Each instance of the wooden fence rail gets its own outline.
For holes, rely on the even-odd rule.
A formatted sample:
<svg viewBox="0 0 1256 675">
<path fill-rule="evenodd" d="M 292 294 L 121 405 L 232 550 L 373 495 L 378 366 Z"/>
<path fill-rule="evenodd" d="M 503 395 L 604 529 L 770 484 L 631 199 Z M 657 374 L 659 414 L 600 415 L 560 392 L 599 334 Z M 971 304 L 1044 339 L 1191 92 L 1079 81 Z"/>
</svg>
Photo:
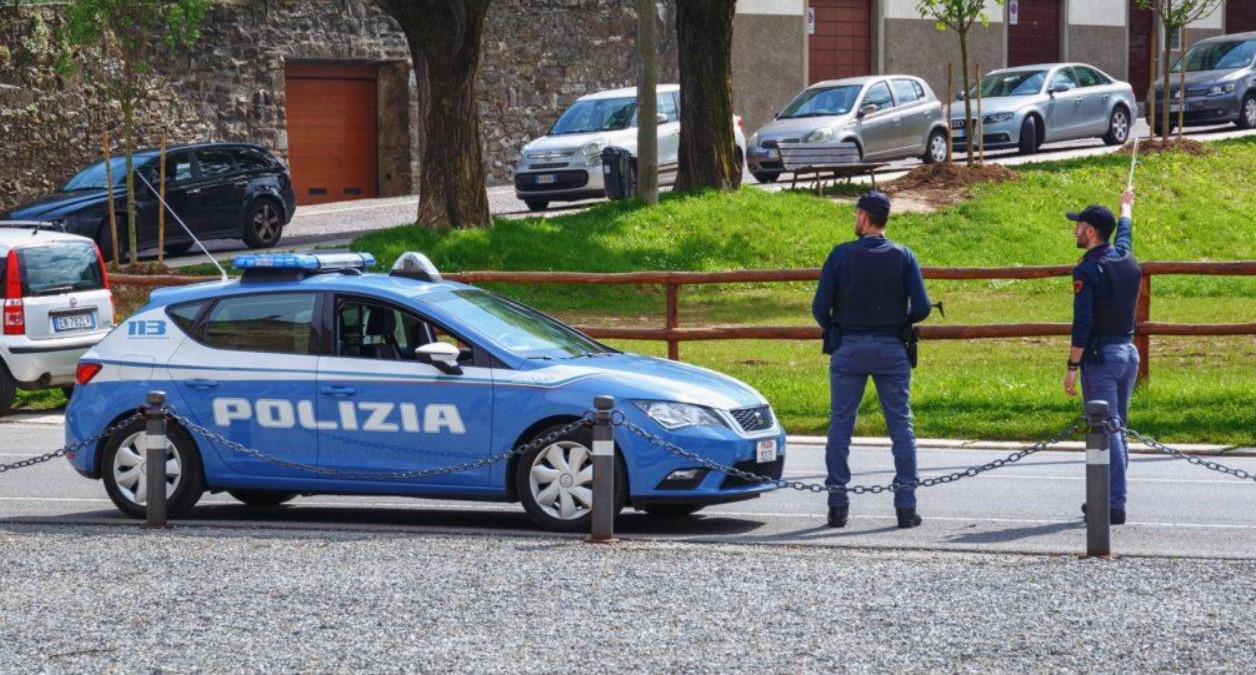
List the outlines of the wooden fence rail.
<svg viewBox="0 0 1256 675">
<path fill-rule="evenodd" d="M 679 343 L 687 341 L 718 340 L 819 340 L 821 332 L 817 326 L 722 326 L 680 327 L 680 287 L 689 285 L 818 281 L 820 268 L 802 268 L 785 270 L 751 270 L 720 272 L 678 272 L 656 271 L 617 273 L 476 271 L 444 274 L 445 278 L 468 283 L 534 283 L 605 285 L 663 285 L 666 290 L 666 325 L 655 328 L 619 328 L 575 326 L 585 334 L 598 338 L 667 341 L 669 359 L 679 360 Z M 1139 381 L 1150 377 L 1150 336 L 1223 336 L 1256 335 L 1256 323 L 1218 324 L 1172 324 L 1151 322 L 1152 276 L 1162 275 L 1256 276 L 1256 261 L 1216 263 L 1208 262 L 1144 262 L 1136 313 L 1137 332 L 1134 340 L 1141 357 Z M 1070 324 L 1040 323 L 1016 324 L 921 326 L 921 339 L 948 340 L 1065 336 L 1070 334 Z M 1073 266 L 1020 266 L 1012 267 L 955 268 L 931 267 L 922 268 L 924 278 L 943 280 L 1022 280 L 1072 276 Z M 204 277 L 111 275 L 112 283 L 154 287 L 190 284 L 208 280 Z"/>
</svg>

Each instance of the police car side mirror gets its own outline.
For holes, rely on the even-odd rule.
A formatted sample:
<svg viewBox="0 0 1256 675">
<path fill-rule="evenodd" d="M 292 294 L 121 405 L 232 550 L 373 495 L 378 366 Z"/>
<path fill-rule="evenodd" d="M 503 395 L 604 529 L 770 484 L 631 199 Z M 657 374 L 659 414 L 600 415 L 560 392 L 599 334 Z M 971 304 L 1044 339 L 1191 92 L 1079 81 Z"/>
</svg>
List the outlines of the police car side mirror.
<svg viewBox="0 0 1256 675">
<path fill-rule="evenodd" d="M 417 360 L 422 363 L 434 366 L 442 372 L 448 374 L 462 374 L 462 370 L 457 361 L 461 352 L 458 347 L 442 342 L 434 342 L 420 347 L 415 350 Z"/>
</svg>

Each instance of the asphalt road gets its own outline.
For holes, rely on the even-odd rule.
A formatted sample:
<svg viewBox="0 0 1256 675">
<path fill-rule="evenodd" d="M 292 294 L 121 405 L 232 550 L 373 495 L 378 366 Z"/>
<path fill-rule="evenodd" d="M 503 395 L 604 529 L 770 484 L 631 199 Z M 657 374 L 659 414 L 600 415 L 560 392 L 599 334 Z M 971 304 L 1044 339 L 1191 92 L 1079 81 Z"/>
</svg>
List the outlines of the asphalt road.
<svg viewBox="0 0 1256 675">
<path fill-rule="evenodd" d="M 286 228 L 277 250 L 304 250 L 342 246 L 369 232 L 413 222 L 417 212 L 417 195 L 310 206 L 299 206 L 292 221 Z M 986 162 L 1009 165 L 1066 160 L 1113 152 L 1118 149 L 1104 145 L 1100 139 L 1085 139 L 1047 145 L 1037 154 L 1025 157 L 1012 150 L 986 152 Z M 489 207 L 494 216 L 521 217 L 533 215 L 522 201 L 515 198 L 512 185 L 488 188 Z M 1232 125 L 1187 130 L 1186 136 L 1199 141 L 1219 140 L 1256 134 L 1256 131 L 1239 131 Z M 228 260 L 234 255 L 247 249 L 240 240 L 206 241 L 207 248 L 219 259 Z M 878 173 L 878 180 L 891 180 L 920 165 L 920 161 L 914 159 L 895 162 Z M 554 203 L 545 214 L 560 215 L 583 210 L 604 200 L 598 199 L 567 203 Z M 788 186 L 788 181 L 761 186 L 747 173 L 743 178 L 743 183 L 774 192 Z M 204 255 L 188 255 L 167 261 L 174 266 L 205 263 Z M 1133 133 L 1146 136 L 1146 122 L 1139 120 Z M 155 249 L 147 254 L 155 256 Z"/>
<path fill-rule="evenodd" d="M 1085 551 L 1085 531 L 1078 509 L 1084 498 L 1084 456 L 1078 452 L 1045 452 L 979 477 L 919 491 L 923 528 L 896 530 L 889 495 L 855 496 L 850 525 L 845 531 L 825 528 L 823 495 L 779 490 L 760 499 L 709 508 L 692 518 L 661 520 L 628 510 L 617 520 L 617 533 L 630 540 L 674 540 L 771 545 L 1075 554 Z M 1115 554 L 1256 559 L 1256 481 L 1242 481 L 1159 455 L 1135 455 L 1131 465 L 1129 524 L 1113 528 L 1112 543 Z M 559 537 L 536 530 L 517 505 L 420 500 L 398 497 L 301 497 L 285 507 L 250 510 L 225 495 L 207 495 L 185 521 L 185 525 L 298 529 L 502 534 Z M 134 524 L 112 508 L 101 483 L 79 477 L 64 460 L 58 459 L 38 466 L 0 474 L 0 523 Z M 61 447 L 63 431 L 58 424 L 0 423 L 0 463 L 9 463 Z M 987 462 L 1006 453 L 981 450 L 922 450 L 919 458 L 923 477 L 936 475 Z M 891 481 L 892 461 L 885 448 L 858 448 L 851 454 L 856 484 L 883 484 Z M 823 481 L 823 448 L 801 444 L 789 447 L 785 477 L 810 482 Z M 1222 462 L 1256 473 L 1256 457 L 1223 457 Z"/>
</svg>

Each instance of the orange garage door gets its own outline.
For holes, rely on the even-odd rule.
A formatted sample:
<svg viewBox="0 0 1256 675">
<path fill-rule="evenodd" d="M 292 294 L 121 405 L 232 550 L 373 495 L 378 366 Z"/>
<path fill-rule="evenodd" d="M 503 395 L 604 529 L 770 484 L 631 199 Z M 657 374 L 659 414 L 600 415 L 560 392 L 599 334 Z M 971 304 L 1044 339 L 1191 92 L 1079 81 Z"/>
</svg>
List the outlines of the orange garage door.
<svg viewBox="0 0 1256 675">
<path fill-rule="evenodd" d="M 809 83 L 815 83 L 824 80 L 867 75 L 871 74 L 871 0 L 810 0 L 810 7 L 815 16 L 815 31 L 809 38 Z"/>
<path fill-rule="evenodd" d="M 299 204 L 312 204 L 374 197 L 378 195 L 378 158 L 376 73 L 374 69 L 344 66 L 289 65 L 286 70 L 286 105 L 291 172 Z"/>
</svg>

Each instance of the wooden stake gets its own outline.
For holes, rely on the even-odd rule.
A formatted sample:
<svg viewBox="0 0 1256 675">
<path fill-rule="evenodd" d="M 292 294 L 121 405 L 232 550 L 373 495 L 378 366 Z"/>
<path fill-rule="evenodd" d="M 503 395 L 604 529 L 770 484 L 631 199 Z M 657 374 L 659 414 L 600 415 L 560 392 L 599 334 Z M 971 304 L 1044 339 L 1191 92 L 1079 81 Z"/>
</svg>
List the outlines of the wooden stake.
<svg viewBox="0 0 1256 675">
<path fill-rule="evenodd" d="M 112 247 L 112 260 L 115 268 L 119 268 L 119 251 L 117 239 L 117 228 L 115 206 L 113 199 L 113 182 L 111 168 L 111 158 L 109 136 L 107 129 L 102 132 L 102 148 L 109 201 L 108 210 L 110 234 L 110 240 Z"/>
<path fill-rule="evenodd" d="M 946 124 L 948 125 L 947 140 L 947 164 L 952 163 L 953 159 L 953 144 L 952 131 L 950 128 L 952 124 L 953 104 L 953 63 L 948 63 L 947 72 Z"/>
<path fill-rule="evenodd" d="M 160 184 L 158 189 L 160 197 L 158 207 L 159 214 L 158 223 L 158 261 L 159 265 L 164 263 L 165 225 L 165 197 L 166 175 L 166 136 L 163 131 L 160 140 L 159 173 Z"/>
<path fill-rule="evenodd" d="M 978 62 L 976 69 L 977 115 L 975 134 L 978 151 L 978 165 L 984 164 L 984 123 L 982 107 L 981 81 L 982 77 L 982 68 Z M 973 142 L 972 138 L 969 143 Z"/>
</svg>

